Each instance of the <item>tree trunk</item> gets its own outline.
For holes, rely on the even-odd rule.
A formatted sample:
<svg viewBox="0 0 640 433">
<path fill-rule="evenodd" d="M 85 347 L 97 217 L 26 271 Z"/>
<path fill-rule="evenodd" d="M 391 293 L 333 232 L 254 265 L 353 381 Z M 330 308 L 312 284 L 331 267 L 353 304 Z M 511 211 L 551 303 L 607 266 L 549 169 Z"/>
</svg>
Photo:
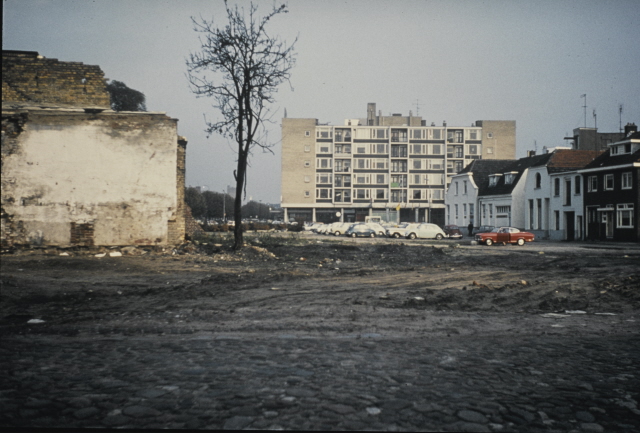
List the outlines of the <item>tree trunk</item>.
<svg viewBox="0 0 640 433">
<path fill-rule="evenodd" d="M 234 232 L 234 245 L 233 249 L 236 251 L 240 250 L 244 245 L 243 237 L 242 216 L 242 195 L 243 193 L 248 154 L 241 150 L 238 155 L 238 162 L 236 174 L 236 194 L 234 204 L 234 219 L 235 223 Z"/>
</svg>

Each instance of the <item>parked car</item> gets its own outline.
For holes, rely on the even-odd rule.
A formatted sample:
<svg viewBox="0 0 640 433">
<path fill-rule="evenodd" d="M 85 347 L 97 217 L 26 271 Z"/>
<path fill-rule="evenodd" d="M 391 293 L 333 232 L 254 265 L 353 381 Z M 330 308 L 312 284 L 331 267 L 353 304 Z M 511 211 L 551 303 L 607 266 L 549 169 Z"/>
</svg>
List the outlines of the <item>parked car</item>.
<svg viewBox="0 0 640 433">
<path fill-rule="evenodd" d="M 351 237 L 372 237 L 370 238 L 376 237 L 376 231 L 368 226 L 368 224 L 353 224 L 346 230 L 345 235 Z"/>
<path fill-rule="evenodd" d="M 476 228 L 474 228 L 473 233 L 474 235 L 480 233 L 485 233 L 490 232 L 496 227 L 492 226 L 480 226 Z"/>
<path fill-rule="evenodd" d="M 366 223 L 361 223 L 375 231 L 376 235 L 379 236 L 385 236 L 386 232 L 386 228 L 381 225 L 381 224 L 374 222 L 364 222 Z"/>
<path fill-rule="evenodd" d="M 475 235 L 475 240 L 488 246 L 490 246 L 495 243 L 499 243 L 508 244 L 506 243 L 516 244 L 521 246 L 528 242 L 534 241 L 535 235 L 531 233 L 522 231 L 513 227 L 500 227 L 498 228 L 494 228 L 491 232 L 483 233 L 479 233 Z"/>
<path fill-rule="evenodd" d="M 403 236 L 404 236 L 406 229 L 409 224 L 410 223 L 402 223 L 394 227 L 390 227 L 386 229 L 386 235 L 389 237 L 399 238 Z"/>
<path fill-rule="evenodd" d="M 447 235 L 449 238 L 456 239 L 460 239 L 464 236 L 463 235 L 460 229 L 457 225 L 444 225 L 443 230 Z"/>
<path fill-rule="evenodd" d="M 409 224 L 406 229 L 404 236 L 409 239 L 424 238 L 440 240 L 447 237 L 446 233 L 438 226 L 436 224 L 428 223 L 423 223 L 419 224 Z"/>
<path fill-rule="evenodd" d="M 355 223 L 349 222 L 345 222 L 347 223 L 342 222 L 344 223 L 334 223 L 330 229 L 329 230 L 330 234 L 332 234 L 336 236 L 340 236 L 345 233 L 348 228 Z"/>
</svg>

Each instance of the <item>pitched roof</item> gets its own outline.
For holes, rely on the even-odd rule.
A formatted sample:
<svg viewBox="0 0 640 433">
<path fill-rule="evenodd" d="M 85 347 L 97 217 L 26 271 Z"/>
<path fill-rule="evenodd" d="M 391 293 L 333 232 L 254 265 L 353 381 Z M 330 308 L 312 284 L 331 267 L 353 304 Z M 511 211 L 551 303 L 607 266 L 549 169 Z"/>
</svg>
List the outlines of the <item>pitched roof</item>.
<svg viewBox="0 0 640 433">
<path fill-rule="evenodd" d="M 583 168 L 601 154 L 604 152 L 602 151 L 580 150 L 556 150 L 547 164 L 547 169 L 549 174 L 575 170 Z"/>
<path fill-rule="evenodd" d="M 497 195 L 510 194 L 520 179 L 524 171 L 529 168 L 533 167 L 546 165 L 555 152 L 551 153 L 545 154 L 522 158 L 512 162 L 504 167 L 501 171 L 493 172 L 503 174 L 513 172 L 515 173 L 515 177 L 512 183 L 506 185 L 504 176 L 500 176 L 496 185 L 491 187 L 487 187 L 484 191 L 479 191 L 479 195 Z"/>
<path fill-rule="evenodd" d="M 502 172 L 503 168 L 516 161 L 514 160 L 499 160 L 483 159 L 485 160 L 477 159 L 479 160 L 474 160 L 462 170 L 458 174 L 471 173 L 474 181 L 478 188 L 478 194 L 482 196 L 488 187 L 489 179 L 489 175 L 499 172 Z"/>
<path fill-rule="evenodd" d="M 593 169 L 597 169 L 605 167 L 613 167 L 623 165 L 628 165 L 634 163 L 640 163 L 640 150 L 633 153 L 624 154 L 616 155 L 611 155 L 609 149 L 602 154 L 585 167 L 585 170 Z"/>
</svg>

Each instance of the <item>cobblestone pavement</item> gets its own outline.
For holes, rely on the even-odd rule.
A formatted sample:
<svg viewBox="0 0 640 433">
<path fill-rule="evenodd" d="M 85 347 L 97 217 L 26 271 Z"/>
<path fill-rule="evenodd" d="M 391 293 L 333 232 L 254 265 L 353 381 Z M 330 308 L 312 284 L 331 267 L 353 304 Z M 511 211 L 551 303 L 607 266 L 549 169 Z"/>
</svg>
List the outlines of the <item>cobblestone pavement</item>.
<svg viewBox="0 0 640 433">
<path fill-rule="evenodd" d="M 89 335 L 72 337 L 43 335 L 3 336 L 0 354 L 0 427 L 108 428 L 241 429 L 332 430 L 560 432 L 636 432 L 640 430 L 640 336 L 631 319 L 628 328 L 609 335 L 518 335 L 386 336 L 378 334 L 338 335 L 330 337 L 283 334 L 265 335 L 224 335 L 209 333 L 150 336 Z"/>
</svg>

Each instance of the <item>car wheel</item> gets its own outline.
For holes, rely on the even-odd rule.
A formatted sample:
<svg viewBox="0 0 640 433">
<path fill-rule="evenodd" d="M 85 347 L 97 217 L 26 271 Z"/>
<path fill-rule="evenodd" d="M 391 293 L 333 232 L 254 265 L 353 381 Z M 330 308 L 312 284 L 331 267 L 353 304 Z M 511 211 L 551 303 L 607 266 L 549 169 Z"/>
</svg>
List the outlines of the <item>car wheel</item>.
<svg viewBox="0 0 640 433">
<path fill-rule="evenodd" d="M 352 238 L 356 238 L 357 236 L 357 234 L 356 233 L 352 233 L 351 236 Z"/>
<path fill-rule="evenodd" d="M 371 234 L 370 232 L 370 237 L 373 238 L 377 237 L 376 236 L 376 234 L 372 232 Z"/>
<path fill-rule="evenodd" d="M 380 232 L 376 235 L 383 237 L 384 235 L 384 233 L 382 232 Z"/>
<path fill-rule="evenodd" d="M 414 233 L 410 233 L 412 234 L 409 234 L 408 238 L 410 239 L 414 239 L 416 238 L 416 234 Z"/>
<path fill-rule="evenodd" d="M 443 238 L 442 234 L 438 233 L 437 235 L 436 233 L 435 239 L 437 240 L 441 240 Z"/>
<path fill-rule="evenodd" d="M 393 236 L 395 238 L 400 238 L 400 234 L 398 233 L 394 233 Z"/>
<path fill-rule="evenodd" d="M 525 240 L 523 238 L 519 238 L 517 241 L 517 245 L 519 246 L 523 246 L 525 244 Z"/>
<path fill-rule="evenodd" d="M 485 243 L 487 246 L 491 246 L 493 243 L 494 242 L 490 239 L 486 239 Z"/>
<path fill-rule="evenodd" d="M 335 236 L 339 236 L 342 234 L 338 231 L 335 231 L 334 234 Z"/>
</svg>

